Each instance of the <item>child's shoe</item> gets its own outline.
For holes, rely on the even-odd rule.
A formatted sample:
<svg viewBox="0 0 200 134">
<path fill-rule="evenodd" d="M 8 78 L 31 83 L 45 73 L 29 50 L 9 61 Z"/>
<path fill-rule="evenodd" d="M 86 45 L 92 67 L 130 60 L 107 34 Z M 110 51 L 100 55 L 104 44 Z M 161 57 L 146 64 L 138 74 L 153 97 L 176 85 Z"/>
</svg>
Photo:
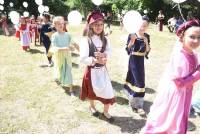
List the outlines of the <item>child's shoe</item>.
<svg viewBox="0 0 200 134">
<path fill-rule="evenodd" d="M 100 119 L 104 120 L 110 123 L 113 123 L 114 122 L 114 118 L 108 113 L 102 113 L 100 117 Z"/>
<path fill-rule="evenodd" d="M 91 107 L 89 107 L 90 113 L 91 111 L 92 116 L 97 117 L 99 117 L 100 114 L 99 111 L 98 111 L 95 109 Z"/>
</svg>

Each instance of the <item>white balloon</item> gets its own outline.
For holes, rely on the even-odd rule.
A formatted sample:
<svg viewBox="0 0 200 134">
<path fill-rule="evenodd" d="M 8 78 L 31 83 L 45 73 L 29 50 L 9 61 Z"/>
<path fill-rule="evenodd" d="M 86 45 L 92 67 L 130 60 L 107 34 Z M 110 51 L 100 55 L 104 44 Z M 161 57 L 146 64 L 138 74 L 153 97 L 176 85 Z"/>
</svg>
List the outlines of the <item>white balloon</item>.
<svg viewBox="0 0 200 134">
<path fill-rule="evenodd" d="M 185 0 L 171 0 L 176 3 L 181 3 L 187 1 Z"/>
<path fill-rule="evenodd" d="M 149 13 L 148 12 L 145 8 L 144 13 L 145 14 Z"/>
<path fill-rule="evenodd" d="M 92 0 L 93 3 L 98 6 L 102 4 L 103 2 L 103 0 Z"/>
<path fill-rule="evenodd" d="M 23 5 L 26 9 L 28 7 L 28 3 L 27 2 L 23 2 Z"/>
<path fill-rule="evenodd" d="M 49 7 L 48 6 L 44 6 L 44 10 L 45 12 L 49 12 Z"/>
<path fill-rule="evenodd" d="M 20 17 L 19 13 L 15 11 L 11 11 L 9 14 L 10 18 L 11 18 L 11 22 L 14 24 L 18 24 L 19 22 Z"/>
<path fill-rule="evenodd" d="M 4 0 L 0 0 L 0 4 L 4 5 L 2 4 L 4 4 Z"/>
<path fill-rule="evenodd" d="M 4 8 L 1 4 L 0 6 L 0 10 L 4 10 Z"/>
<path fill-rule="evenodd" d="M 122 11 L 123 16 L 126 12 L 125 10 L 122 10 Z"/>
<path fill-rule="evenodd" d="M 80 14 L 81 13 L 76 10 L 74 10 L 72 11 L 68 14 L 68 21 L 70 25 L 76 26 L 80 24 L 82 20 L 82 15 Z"/>
<path fill-rule="evenodd" d="M 23 13 L 24 18 L 25 17 L 29 17 L 29 12 L 25 11 Z"/>
<path fill-rule="evenodd" d="M 130 11 L 128 11 L 124 16 L 123 20 L 124 28 L 130 33 L 137 33 L 135 32 L 139 31 L 140 28 L 142 24 L 142 17 L 139 12 L 132 10 Z"/>
<path fill-rule="evenodd" d="M 9 3 L 10 7 L 13 7 L 15 5 L 11 2 Z"/>
<path fill-rule="evenodd" d="M 45 9 L 46 8 L 42 5 L 39 5 L 38 10 L 40 14 L 44 13 Z"/>
<path fill-rule="evenodd" d="M 35 3 L 38 5 L 42 5 L 43 4 L 43 0 L 35 0 Z"/>
</svg>

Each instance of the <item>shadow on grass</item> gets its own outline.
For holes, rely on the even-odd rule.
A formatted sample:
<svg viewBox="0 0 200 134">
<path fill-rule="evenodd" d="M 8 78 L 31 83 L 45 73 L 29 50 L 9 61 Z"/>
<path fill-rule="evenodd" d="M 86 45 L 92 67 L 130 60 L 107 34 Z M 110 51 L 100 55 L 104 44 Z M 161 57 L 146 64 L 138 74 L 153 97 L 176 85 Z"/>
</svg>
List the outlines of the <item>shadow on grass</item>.
<svg viewBox="0 0 200 134">
<path fill-rule="evenodd" d="M 41 53 L 39 54 L 43 54 L 45 53 L 37 49 L 30 49 L 29 53 L 30 52 L 32 54 L 36 54 Z"/>
<path fill-rule="evenodd" d="M 121 128 L 121 132 L 131 133 L 136 134 L 134 133 L 140 132 L 141 128 L 145 125 L 146 120 L 144 119 L 134 119 L 131 117 L 123 117 L 113 116 L 114 120 L 114 122 L 112 124 L 120 127 Z"/>
<path fill-rule="evenodd" d="M 153 103 L 148 101 L 144 101 L 144 106 L 143 107 L 146 113 L 149 113 L 150 109 L 150 107 Z"/>
<path fill-rule="evenodd" d="M 123 84 L 119 83 L 115 81 L 111 81 L 113 88 L 118 92 L 123 89 Z"/>
<path fill-rule="evenodd" d="M 73 92 L 75 96 L 79 98 L 80 94 L 80 86 L 76 85 L 74 85 L 73 88 Z M 70 91 L 69 87 L 62 87 L 65 91 L 66 94 L 70 96 Z M 58 86 L 60 83 L 57 82 Z"/>
<path fill-rule="evenodd" d="M 79 66 L 80 65 L 76 63 L 72 63 L 72 67 L 74 68 L 78 68 Z"/>
<path fill-rule="evenodd" d="M 195 131 L 196 129 L 196 125 L 190 121 L 188 121 L 188 126 L 187 131 Z"/>
<path fill-rule="evenodd" d="M 39 67 L 44 68 L 48 67 L 48 65 L 46 64 L 42 64 L 44 65 L 39 65 Z"/>
<path fill-rule="evenodd" d="M 129 103 L 128 99 L 118 96 L 114 97 L 116 98 L 116 103 L 120 105 L 128 105 Z"/>
<path fill-rule="evenodd" d="M 75 53 L 72 53 L 72 57 L 79 57 L 79 54 Z"/>
<path fill-rule="evenodd" d="M 151 88 L 147 87 L 145 89 L 145 93 L 150 94 L 154 94 L 155 92 L 155 90 Z"/>
</svg>

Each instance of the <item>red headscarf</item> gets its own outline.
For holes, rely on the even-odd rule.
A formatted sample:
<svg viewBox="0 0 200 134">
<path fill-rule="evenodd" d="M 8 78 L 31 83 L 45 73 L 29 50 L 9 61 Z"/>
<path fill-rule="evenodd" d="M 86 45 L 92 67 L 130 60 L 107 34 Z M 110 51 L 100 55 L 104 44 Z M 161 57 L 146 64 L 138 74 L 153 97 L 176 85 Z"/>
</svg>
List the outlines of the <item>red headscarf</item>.
<svg viewBox="0 0 200 134">
<path fill-rule="evenodd" d="M 193 26 L 197 26 L 200 27 L 200 20 L 198 19 L 192 19 L 194 20 L 190 20 L 186 22 L 179 26 L 179 27 L 176 33 L 177 36 L 181 36 L 187 29 Z"/>
</svg>

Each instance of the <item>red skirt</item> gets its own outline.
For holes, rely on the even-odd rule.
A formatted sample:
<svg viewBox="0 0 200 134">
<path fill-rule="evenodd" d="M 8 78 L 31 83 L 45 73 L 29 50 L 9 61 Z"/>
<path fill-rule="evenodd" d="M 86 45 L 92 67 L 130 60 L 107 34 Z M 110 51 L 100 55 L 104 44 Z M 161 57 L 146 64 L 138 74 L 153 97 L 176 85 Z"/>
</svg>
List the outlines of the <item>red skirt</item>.
<svg viewBox="0 0 200 134">
<path fill-rule="evenodd" d="M 99 97 L 96 96 L 93 90 L 91 80 L 91 69 L 92 68 L 88 67 L 87 68 L 84 75 L 83 79 L 82 86 L 80 94 L 80 99 L 83 100 L 87 99 L 92 100 L 98 100 L 102 102 L 104 104 L 109 104 L 113 105 L 111 104 L 115 103 L 115 98 L 109 99 L 107 99 Z"/>
</svg>

